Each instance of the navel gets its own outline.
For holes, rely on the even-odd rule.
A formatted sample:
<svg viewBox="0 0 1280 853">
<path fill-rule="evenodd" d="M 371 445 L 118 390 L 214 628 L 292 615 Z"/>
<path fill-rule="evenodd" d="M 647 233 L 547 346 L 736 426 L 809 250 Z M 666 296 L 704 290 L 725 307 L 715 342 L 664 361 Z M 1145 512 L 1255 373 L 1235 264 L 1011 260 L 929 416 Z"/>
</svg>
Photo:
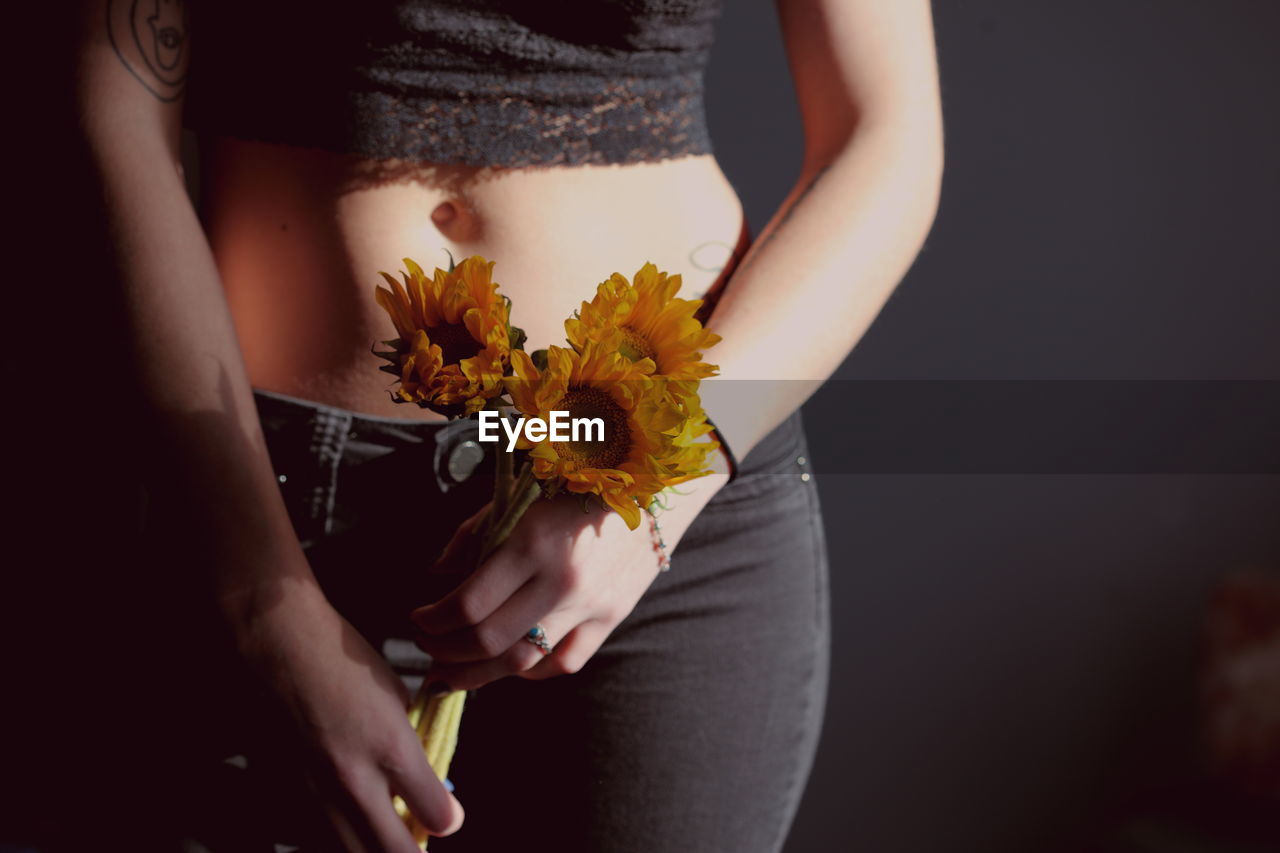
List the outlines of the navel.
<svg viewBox="0 0 1280 853">
<path fill-rule="evenodd" d="M 442 200 L 432 211 L 430 217 L 433 224 L 441 235 L 454 242 L 466 242 L 474 240 L 478 237 L 479 219 L 461 198 Z"/>
<path fill-rule="evenodd" d="M 446 200 L 437 205 L 431 214 L 431 219 L 436 226 L 443 231 L 456 221 L 459 215 L 458 207 L 454 202 Z"/>
</svg>

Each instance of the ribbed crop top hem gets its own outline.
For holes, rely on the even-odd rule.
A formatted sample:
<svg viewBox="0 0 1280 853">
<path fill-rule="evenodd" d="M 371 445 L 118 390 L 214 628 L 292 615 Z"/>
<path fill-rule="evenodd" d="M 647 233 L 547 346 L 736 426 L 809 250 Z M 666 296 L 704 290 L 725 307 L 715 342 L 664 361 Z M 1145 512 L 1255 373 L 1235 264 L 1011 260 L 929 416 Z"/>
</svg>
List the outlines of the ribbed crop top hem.
<svg viewBox="0 0 1280 853">
<path fill-rule="evenodd" d="M 645 81 L 598 80 L 599 98 L 583 103 L 545 104 L 531 98 L 475 92 L 444 98 L 376 92 L 351 92 L 323 113 L 303 121 L 307 114 L 219 109 L 216 102 L 200 110 L 187 110 L 185 125 L 194 132 L 345 153 L 377 160 L 395 160 L 513 168 L 558 165 L 602 165 L 653 161 L 714 152 L 706 124 L 700 73 L 664 78 L 659 91 Z M 575 74 L 575 84 L 582 85 L 582 74 Z"/>
</svg>

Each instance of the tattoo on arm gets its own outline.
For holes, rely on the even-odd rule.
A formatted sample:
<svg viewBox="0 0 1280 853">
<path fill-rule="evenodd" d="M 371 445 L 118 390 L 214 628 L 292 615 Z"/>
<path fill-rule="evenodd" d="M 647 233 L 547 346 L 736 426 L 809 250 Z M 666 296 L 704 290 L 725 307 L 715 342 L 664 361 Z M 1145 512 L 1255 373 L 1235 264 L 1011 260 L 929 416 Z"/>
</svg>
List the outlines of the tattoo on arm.
<svg viewBox="0 0 1280 853">
<path fill-rule="evenodd" d="M 128 71 L 156 98 L 165 102 L 173 102 L 181 97 L 187 77 L 188 51 L 187 9 L 184 0 L 109 0 L 106 4 L 106 23 L 109 40 L 117 56 Z"/>
</svg>

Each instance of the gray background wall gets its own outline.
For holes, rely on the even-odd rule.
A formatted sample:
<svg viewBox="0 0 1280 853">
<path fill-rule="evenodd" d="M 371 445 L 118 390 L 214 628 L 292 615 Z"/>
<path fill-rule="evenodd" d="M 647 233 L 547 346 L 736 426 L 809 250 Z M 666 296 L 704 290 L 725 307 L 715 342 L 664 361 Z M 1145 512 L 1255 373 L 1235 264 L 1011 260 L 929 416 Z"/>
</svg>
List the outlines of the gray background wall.
<svg viewBox="0 0 1280 853">
<path fill-rule="evenodd" d="M 1205 596 L 1224 571 L 1280 565 L 1280 479 L 1274 476 L 1157 474 L 860 474 L 823 468 L 843 438 L 832 425 L 854 413 L 837 392 L 825 390 L 806 407 L 830 541 L 834 624 L 832 690 L 820 753 L 788 851 L 1041 851 L 1093 836 L 1135 794 L 1171 785 L 1196 770 L 1195 672 Z M 940 216 L 917 264 L 837 376 L 842 379 L 1280 379 L 1280 250 L 1276 243 L 1280 124 L 1275 107 L 1280 68 L 1280 7 L 1263 1 L 1211 0 L 948 0 L 934 4 L 947 135 L 947 166 Z M 802 147 L 799 119 L 772 3 L 734 0 L 726 5 L 708 78 L 710 115 L 717 156 L 743 198 L 754 234 L 769 220 L 798 174 Z"/>
</svg>

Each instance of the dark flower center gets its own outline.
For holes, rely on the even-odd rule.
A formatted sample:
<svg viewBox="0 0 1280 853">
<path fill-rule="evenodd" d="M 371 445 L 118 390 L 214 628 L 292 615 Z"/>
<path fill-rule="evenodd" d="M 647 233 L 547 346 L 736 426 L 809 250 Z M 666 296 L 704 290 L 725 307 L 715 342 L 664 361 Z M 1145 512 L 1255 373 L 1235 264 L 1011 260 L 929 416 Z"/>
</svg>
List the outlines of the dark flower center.
<svg viewBox="0 0 1280 853">
<path fill-rule="evenodd" d="M 463 325 L 454 325 L 450 324 L 427 328 L 425 331 L 431 343 L 440 346 L 443 360 L 445 364 L 453 364 L 475 356 L 483 350 L 483 346 L 475 340 Z"/>
<path fill-rule="evenodd" d="M 570 459 L 585 467 L 609 469 L 616 469 L 630 457 L 631 443 L 628 415 L 606 391 L 592 386 L 571 387 L 558 404 L 558 408 L 568 411 L 571 419 L 584 418 L 600 418 L 604 424 L 603 440 L 582 440 L 588 435 L 599 435 L 598 431 L 588 431 L 579 426 L 579 441 L 553 442 L 552 446 L 561 458 Z"/>
</svg>

